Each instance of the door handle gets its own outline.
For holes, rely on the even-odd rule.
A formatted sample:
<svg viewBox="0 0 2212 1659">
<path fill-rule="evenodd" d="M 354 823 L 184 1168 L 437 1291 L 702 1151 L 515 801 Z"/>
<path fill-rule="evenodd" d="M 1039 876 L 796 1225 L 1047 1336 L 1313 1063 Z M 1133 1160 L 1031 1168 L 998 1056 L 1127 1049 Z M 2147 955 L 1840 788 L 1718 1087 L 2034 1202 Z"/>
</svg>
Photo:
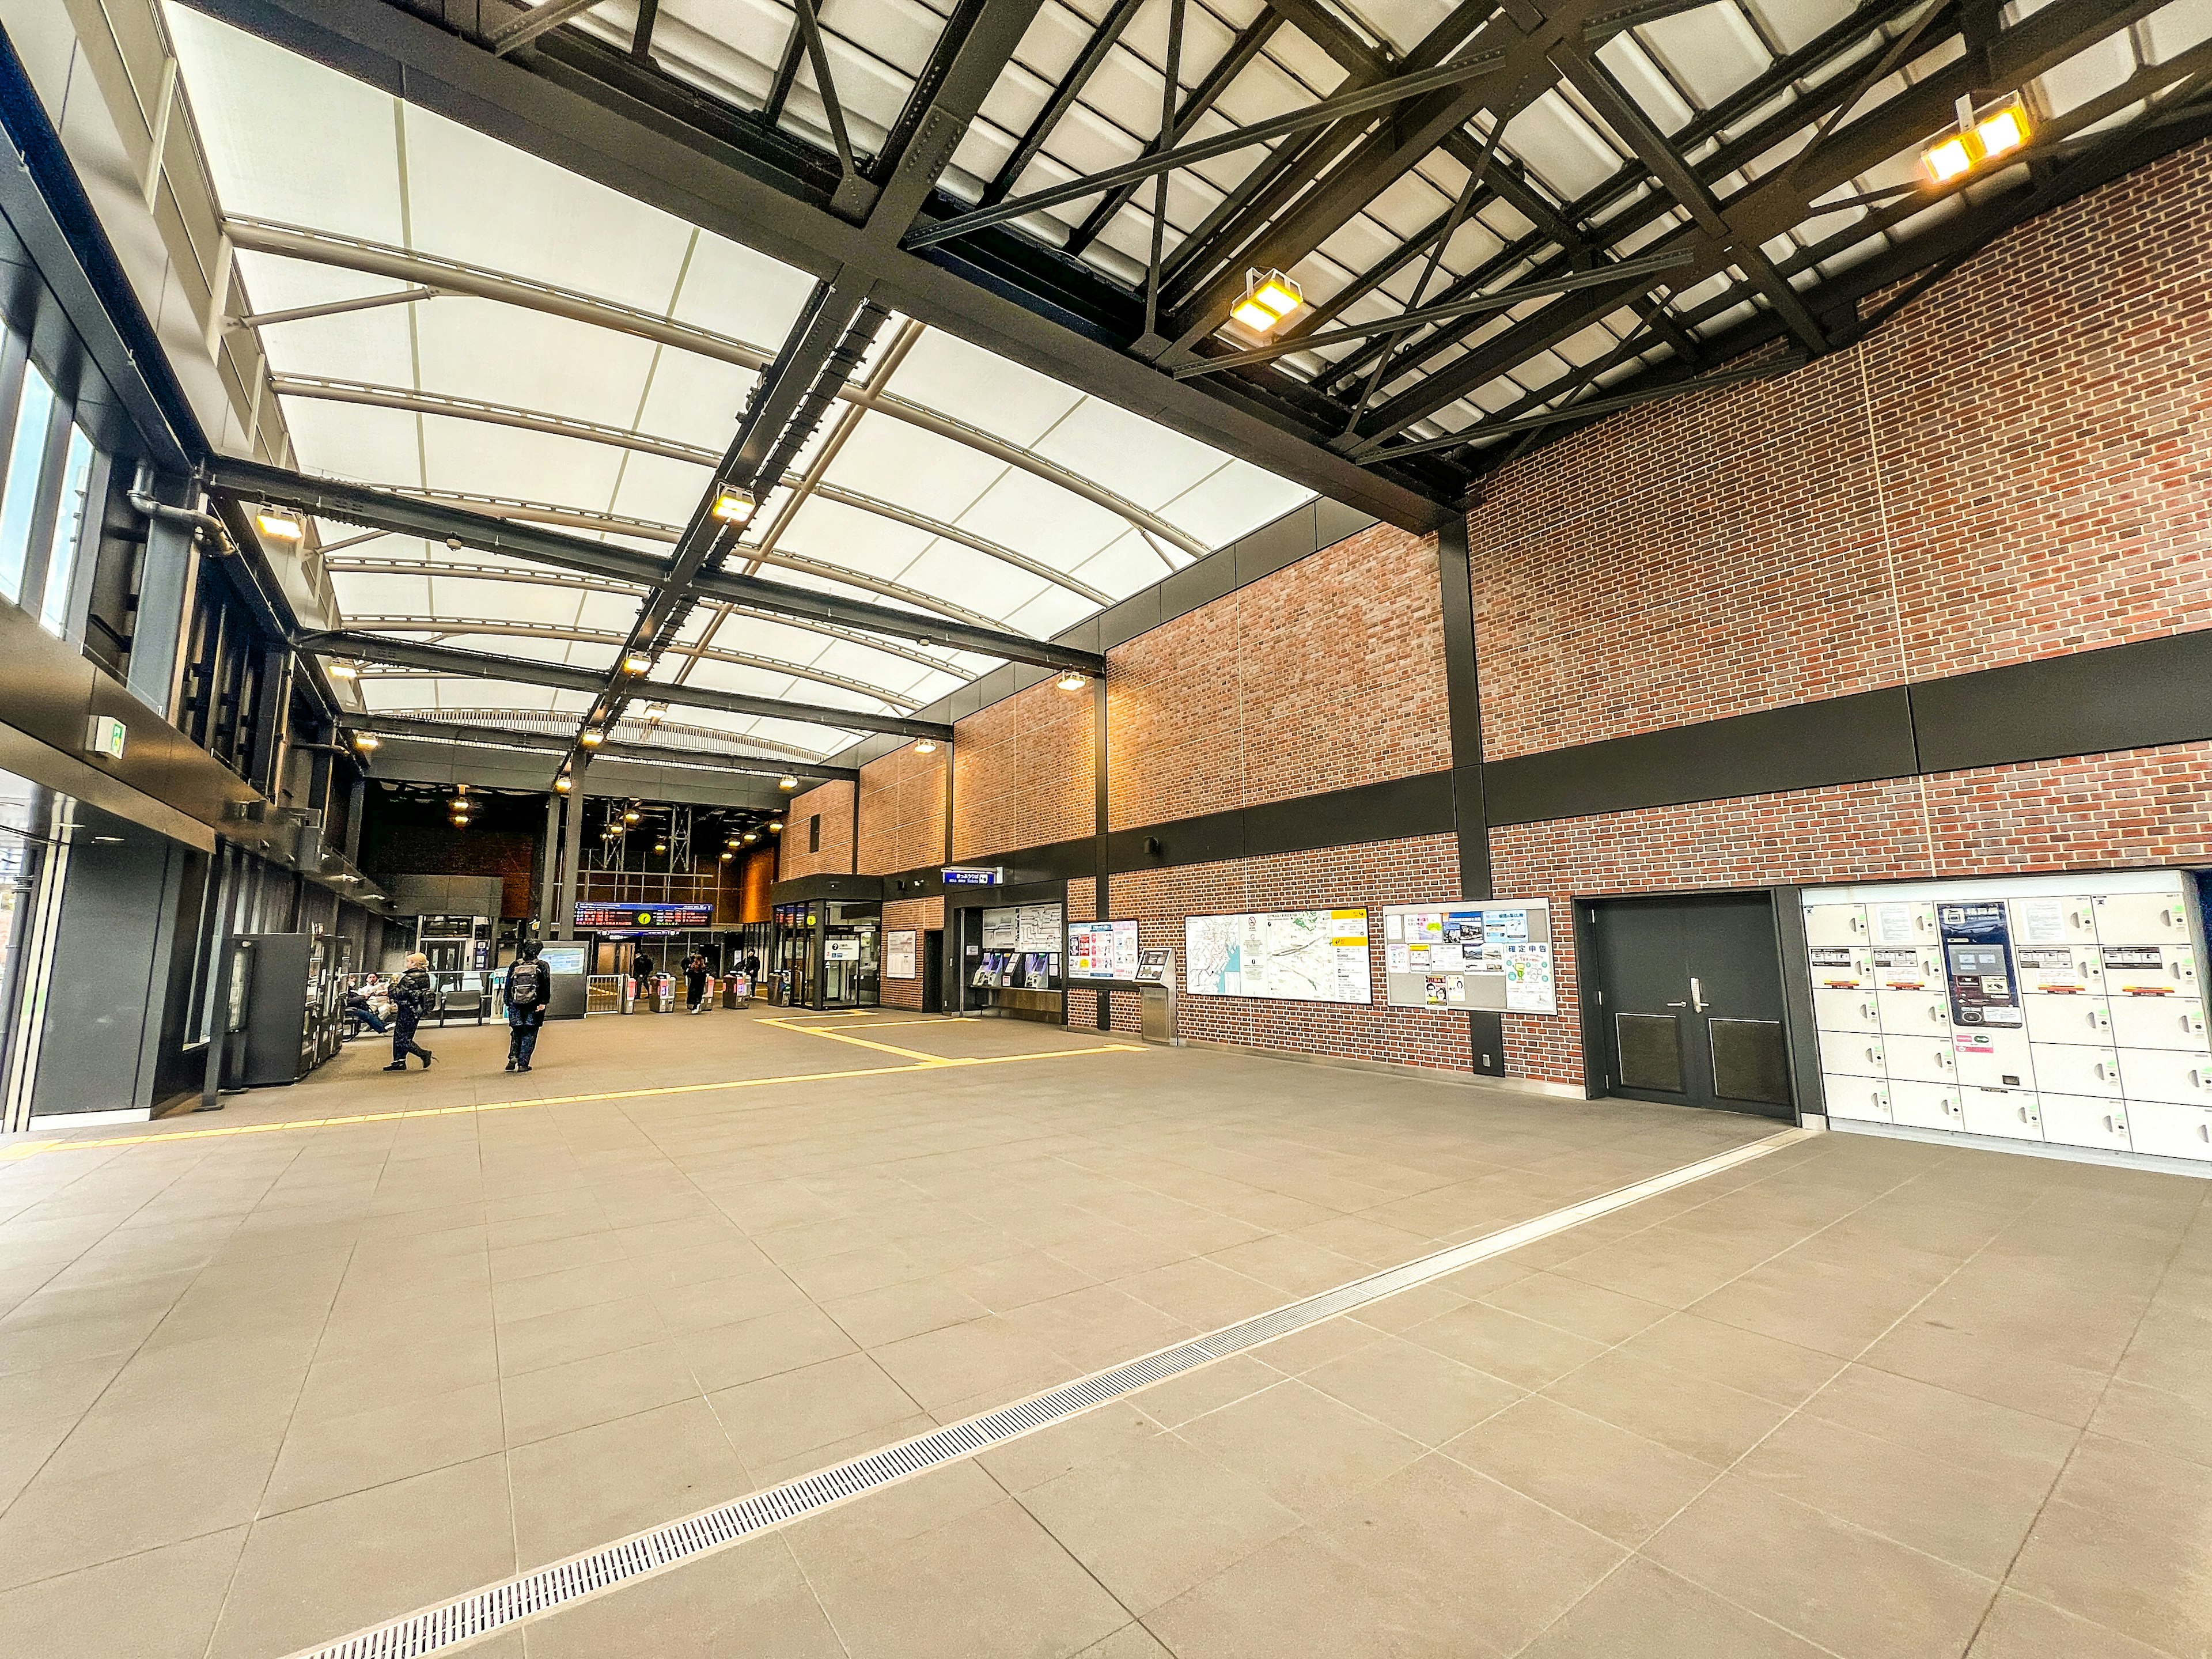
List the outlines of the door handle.
<svg viewBox="0 0 2212 1659">
<path fill-rule="evenodd" d="M 1701 983 L 1699 979 L 1693 977 L 1690 980 L 1692 1004 L 1694 1011 L 1703 1012 L 1707 1006 L 1702 998 Z"/>
<path fill-rule="evenodd" d="M 1687 1006 L 1686 1003 L 1679 1001 L 1668 1002 L 1666 1006 L 1674 1008 L 1680 1008 Z"/>
</svg>

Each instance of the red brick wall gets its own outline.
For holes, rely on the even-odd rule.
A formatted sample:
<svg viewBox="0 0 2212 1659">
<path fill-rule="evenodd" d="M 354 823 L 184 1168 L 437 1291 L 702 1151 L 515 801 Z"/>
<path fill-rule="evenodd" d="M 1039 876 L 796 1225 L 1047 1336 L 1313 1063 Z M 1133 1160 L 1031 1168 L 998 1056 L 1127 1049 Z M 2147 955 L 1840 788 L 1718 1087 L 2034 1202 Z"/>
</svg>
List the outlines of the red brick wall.
<svg viewBox="0 0 2212 1659">
<path fill-rule="evenodd" d="M 1047 681 L 998 702 L 956 724 L 953 765 L 954 809 L 953 857 L 962 860 L 1088 836 L 1095 832 L 1094 695 L 1089 688 L 1071 693 Z"/>
<path fill-rule="evenodd" d="M 2212 142 L 2195 146 L 2026 225 L 1923 295 L 1860 345 L 1778 380 L 1618 415 L 1500 471 L 1470 517 L 1487 754 L 1502 757 L 2212 625 Z"/>
<path fill-rule="evenodd" d="M 779 881 L 826 873 L 850 873 L 854 871 L 853 810 L 854 785 L 835 780 L 799 794 L 790 801 L 782 835 Z M 821 817 L 819 849 L 810 852 L 810 819 L 817 813 Z"/>
<path fill-rule="evenodd" d="M 1385 1007 L 1381 906 L 1430 898 L 1456 890 L 1456 848 L 1450 836 L 1436 836 L 1114 875 L 1109 902 L 1115 919 L 1137 919 L 1142 947 L 1174 949 L 1178 975 L 1184 970 L 1184 917 L 1195 914 L 1364 906 L 1370 908 L 1371 1002 L 1362 1006 L 1195 996 L 1178 991 L 1178 1031 L 1186 1037 L 1468 1072 L 1471 1068 L 1468 1021 L 1462 1015 Z M 1138 994 L 1118 992 L 1113 998 L 1115 1029 L 1135 1031 L 1140 1021 Z"/>
<path fill-rule="evenodd" d="M 1497 891 L 1553 900 L 1560 1017 L 1506 1016 L 1507 1066 L 1513 1074 L 1581 1083 L 1577 981 L 1566 901 L 1584 896 L 2160 866 L 2212 861 L 2212 743 L 2201 743 L 1498 828 L 1491 837 Z"/>
<path fill-rule="evenodd" d="M 1108 679 L 1110 812 L 1114 828 L 1133 827 L 1438 770 L 1450 764 L 1435 541 L 1379 525 L 1109 651 Z"/>
<path fill-rule="evenodd" d="M 943 863 L 945 851 L 946 750 L 942 746 L 927 754 L 917 753 L 911 744 L 860 768 L 859 872 L 884 874 Z"/>
<path fill-rule="evenodd" d="M 927 969 L 925 932 L 944 927 L 944 908 L 942 897 L 933 896 L 928 898 L 885 901 L 883 908 L 884 944 L 887 953 L 889 933 L 893 931 L 914 931 L 916 934 L 916 978 L 898 981 L 885 975 L 880 981 L 881 1000 L 884 1006 L 915 1011 L 921 1010 Z"/>
</svg>

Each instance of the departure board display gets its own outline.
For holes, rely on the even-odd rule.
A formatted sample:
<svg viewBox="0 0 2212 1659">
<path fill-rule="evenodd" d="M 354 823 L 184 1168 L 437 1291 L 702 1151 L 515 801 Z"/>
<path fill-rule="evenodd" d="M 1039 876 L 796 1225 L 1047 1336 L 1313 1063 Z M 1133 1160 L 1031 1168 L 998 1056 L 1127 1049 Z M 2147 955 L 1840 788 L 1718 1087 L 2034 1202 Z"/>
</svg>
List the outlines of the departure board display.
<svg viewBox="0 0 2212 1659">
<path fill-rule="evenodd" d="M 621 905 L 579 902 L 574 908 L 574 926 L 581 930 L 707 927 L 713 924 L 713 906 L 690 903 Z"/>
</svg>

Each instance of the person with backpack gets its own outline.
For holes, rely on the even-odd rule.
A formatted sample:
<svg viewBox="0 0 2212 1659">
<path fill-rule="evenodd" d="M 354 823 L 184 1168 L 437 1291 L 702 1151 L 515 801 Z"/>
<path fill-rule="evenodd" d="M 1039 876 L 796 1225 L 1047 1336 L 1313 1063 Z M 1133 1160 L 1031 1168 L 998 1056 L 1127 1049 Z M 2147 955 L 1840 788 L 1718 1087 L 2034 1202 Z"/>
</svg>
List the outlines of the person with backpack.
<svg viewBox="0 0 2212 1659">
<path fill-rule="evenodd" d="M 383 1070 L 405 1073 L 410 1053 L 420 1057 L 427 1071 L 434 1058 L 433 1053 L 416 1043 L 414 1037 L 420 1018 L 437 1002 L 436 987 L 428 969 L 428 957 L 419 952 L 408 956 L 405 971 L 392 982 L 388 991 L 393 1009 L 392 1028 L 393 1061 Z"/>
<path fill-rule="evenodd" d="M 684 969 L 689 1012 L 695 1015 L 706 1012 L 709 975 L 708 959 L 702 951 L 695 951 L 684 963 Z"/>
<path fill-rule="evenodd" d="M 501 995 L 510 1028 L 510 1049 L 505 1070 L 511 1072 L 530 1073 L 534 1048 L 550 999 L 550 975 L 540 957 L 540 945 L 533 940 L 522 943 L 506 977 Z"/>
</svg>

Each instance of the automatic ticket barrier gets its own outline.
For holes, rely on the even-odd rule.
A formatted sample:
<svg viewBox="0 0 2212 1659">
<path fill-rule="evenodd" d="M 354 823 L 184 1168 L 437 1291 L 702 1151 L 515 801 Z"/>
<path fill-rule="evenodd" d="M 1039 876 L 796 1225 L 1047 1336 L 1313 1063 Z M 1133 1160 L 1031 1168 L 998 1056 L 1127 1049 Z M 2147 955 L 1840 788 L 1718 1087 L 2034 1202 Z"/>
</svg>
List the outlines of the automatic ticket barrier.
<svg viewBox="0 0 2212 1659">
<path fill-rule="evenodd" d="M 1140 951 L 1136 979 L 1141 998 L 1141 1035 L 1146 1041 L 1173 1046 L 1180 1042 L 1176 1034 L 1176 994 L 1173 951 L 1164 949 Z"/>
</svg>

